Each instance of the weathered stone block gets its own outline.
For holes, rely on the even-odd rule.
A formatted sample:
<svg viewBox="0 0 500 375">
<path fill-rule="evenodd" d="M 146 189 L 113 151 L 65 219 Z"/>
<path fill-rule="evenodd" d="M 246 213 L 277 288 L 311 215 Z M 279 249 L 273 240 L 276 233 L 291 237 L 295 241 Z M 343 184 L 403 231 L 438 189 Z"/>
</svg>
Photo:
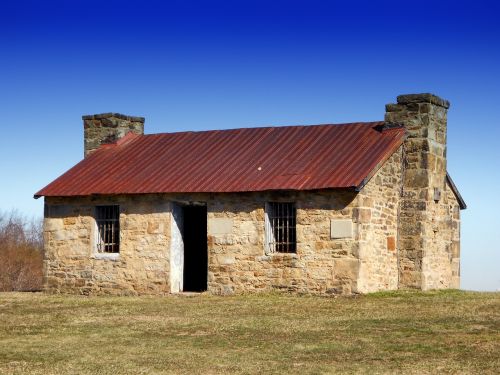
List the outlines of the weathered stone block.
<svg viewBox="0 0 500 375">
<path fill-rule="evenodd" d="M 335 278 L 340 279 L 345 279 L 356 280 L 358 279 L 359 265 L 359 260 L 350 258 L 342 258 L 340 259 L 335 259 L 333 267 Z"/>
<path fill-rule="evenodd" d="M 46 218 L 44 221 L 44 230 L 50 232 L 58 231 L 62 231 L 64 228 L 64 223 L 63 219 L 59 218 Z"/>
<path fill-rule="evenodd" d="M 413 188 L 421 188 L 428 187 L 429 185 L 429 175 L 427 170 L 421 169 L 412 169 L 410 170 L 406 170 L 405 178 L 406 180 L 406 184 L 412 187 Z"/>
<path fill-rule="evenodd" d="M 76 218 L 74 217 L 65 217 L 63 220 L 64 225 L 75 225 L 76 223 Z"/>
<path fill-rule="evenodd" d="M 330 236 L 332 239 L 341 238 L 352 238 L 354 233 L 353 232 L 353 224 L 352 220 L 336 220 L 332 219 L 330 223 Z M 328 246 L 327 245 L 321 248 L 325 248 Z"/>
<path fill-rule="evenodd" d="M 460 242 L 458 241 L 453 241 L 451 244 L 451 257 L 454 258 L 460 258 Z"/>
<path fill-rule="evenodd" d="M 388 236 L 387 239 L 387 249 L 390 251 L 395 251 L 396 249 L 396 238 L 393 236 Z"/>
<path fill-rule="evenodd" d="M 233 219 L 229 218 L 210 218 L 208 221 L 208 234 L 213 235 L 218 235 L 231 234 L 233 229 Z"/>
<path fill-rule="evenodd" d="M 353 211 L 353 216 L 355 221 L 359 223 L 369 223 L 371 219 L 371 214 L 372 212 L 370 208 L 354 208 Z M 382 182 L 376 181 L 379 186 Z"/>
<path fill-rule="evenodd" d="M 149 221 L 147 225 L 147 233 L 152 234 L 159 234 L 164 233 L 164 224 L 163 222 L 153 221 Z"/>
</svg>

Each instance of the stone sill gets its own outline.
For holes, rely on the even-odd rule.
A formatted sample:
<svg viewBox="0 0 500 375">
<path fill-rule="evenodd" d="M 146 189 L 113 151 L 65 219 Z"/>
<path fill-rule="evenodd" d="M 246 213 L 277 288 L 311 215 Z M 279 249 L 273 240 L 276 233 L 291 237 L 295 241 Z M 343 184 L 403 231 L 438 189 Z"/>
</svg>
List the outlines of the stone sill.
<svg viewBox="0 0 500 375">
<path fill-rule="evenodd" d="M 260 261 L 272 260 L 274 258 L 279 258 L 284 260 L 291 259 L 298 259 L 298 257 L 297 253 L 268 253 L 263 256 L 257 257 L 257 260 Z"/>
<path fill-rule="evenodd" d="M 100 259 L 107 260 L 105 259 L 114 260 L 118 260 L 120 257 L 120 253 L 94 253 L 91 257 L 91 258 L 96 259 Z"/>
</svg>

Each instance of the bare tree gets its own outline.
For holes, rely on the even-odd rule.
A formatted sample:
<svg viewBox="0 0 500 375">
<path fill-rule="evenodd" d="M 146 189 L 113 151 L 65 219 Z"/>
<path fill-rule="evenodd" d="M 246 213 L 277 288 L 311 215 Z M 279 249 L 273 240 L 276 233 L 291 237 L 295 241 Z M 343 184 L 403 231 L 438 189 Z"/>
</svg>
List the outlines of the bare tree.
<svg viewBox="0 0 500 375">
<path fill-rule="evenodd" d="M 8 214 L 0 212 L 0 291 L 29 291 L 40 290 L 42 285 L 42 260 L 43 244 L 42 219 L 36 219 L 28 220 L 16 211 L 12 211 Z"/>
</svg>

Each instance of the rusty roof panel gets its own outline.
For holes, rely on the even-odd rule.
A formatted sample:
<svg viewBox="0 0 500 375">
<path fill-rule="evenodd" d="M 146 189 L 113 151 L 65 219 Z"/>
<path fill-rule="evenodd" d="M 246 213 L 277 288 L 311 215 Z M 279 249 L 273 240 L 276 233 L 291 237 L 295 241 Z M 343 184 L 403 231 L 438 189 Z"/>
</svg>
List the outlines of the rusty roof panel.
<svg viewBox="0 0 500 375">
<path fill-rule="evenodd" d="M 405 134 L 404 128 L 383 128 L 384 122 L 372 122 L 331 125 L 288 126 L 155 134 L 149 135 L 131 135 L 115 144 L 103 146 L 40 191 L 34 196 L 82 196 L 96 194 L 129 194 L 183 192 L 240 192 L 274 190 L 304 190 L 358 187 L 402 144 Z"/>
</svg>

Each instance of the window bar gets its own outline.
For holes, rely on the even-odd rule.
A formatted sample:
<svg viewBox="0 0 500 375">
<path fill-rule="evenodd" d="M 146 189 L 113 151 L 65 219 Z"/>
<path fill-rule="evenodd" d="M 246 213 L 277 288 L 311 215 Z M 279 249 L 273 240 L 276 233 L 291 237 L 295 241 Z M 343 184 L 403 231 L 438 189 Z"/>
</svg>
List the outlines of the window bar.
<svg viewBox="0 0 500 375">
<path fill-rule="evenodd" d="M 295 223 L 296 217 L 296 207 L 294 206 L 292 206 L 292 211 L 291 226 L 292 224 L 291 233 L 292 235 L 296 234 L 296 227 Z M 295 236 L 292 240 L 291 238 L 292 248 L 292 252 L 296 252 L 296 241 Z"/>
<path fill-rule="evenodd" d="M 283 204 L 282 207 L 282 235 L 283 249 L 285 253 L 286 251 L 286 224 L 287 226 L 286 217 L 286 204 Z"/>
<path fill-rule="evenodd" d="M 266 241 L 264 245 L 266 246 L 266 250 L 270 252 L 272 251 L 269 248 L 269 211 L 266 206 L 264 210 L 264 225 L 266 226 L 265 231 L 265 237 Z"/>
<path fill-rule="evenodd" d="M 111 226 L 110 234 L 111 246 L 110 251 L 113 252 L 114 252 L 115 248 L 115 242 L 114 237 L 115 225 L 114 218 L 111 222 L 110 220 L 110 228 Z M 114 217 L 113 215 L 112 217 Z"/>
<path fill-rule="evenodd" d="M 286 221 L 285 219 L 286 225 L 286 232 L 285 236 L 286 248 L 286 252 L 289 252 L 289 204 L 286 204 Z"/>
<path fill-rule="evenodd" d="M 106 220 L 104 223 L 104 251 L 107 253 L 109 253 L 109 222 Z"/>
<path fill-rule="evenodd" d="M 107 230 L 107 224 L 105 220 L 103 223 L 103 252 L 107 252 L 107 235 L 108 231 Z"/>
<path fill-rule="evenodd" d="M 280 251 L 279 232 L 280 221 L 279 214 L 279 208 L 277 204 L 274 204 L 275 209 L 276 225 L 275 231 L 276 231 L 275 237 L 276 247 L 276 251 L 278 252 Z"/>
<path fill-rule="evenodd" d="M 114 236 L 115 252 L 118 251 L 119 239 L 119 230 L 118 232 L 119 226 L 119 218 L 120 216 L 118 206 L 115 206 L 115 213 L 114 218 L 115 216 L 114 231 Z"/>
<path fill-rule="evenodd" d="M 111 222 L 112 215 L 111 217 L 112 211 L 112 207 L 108 207 L 107 210 L 106 220 L 108 224 L 108 247 L 107 251 L 110 252 L 112 252 L 113 248 L 112 247 L 112 220 Z"/>
<path fill-rule="evenodd" d="M 270 220 L 270 224 L 271 228 L 270 233 L 270 240 L 269 238 L 270 244 L 270 250 L 273 254 L 275 251 L 275 244 L 274 240 L 275 238 L 274 229 L 275 229 L 273 205 L 271 203 L 270 206 L 270 212 L 269 214 L 271 219 Z"/>
<path fill-rule="evenodd" d="M 115 216 L 114 214 L 115 219 L 113 223 L 113 250 L 114 252 L 117 250 L 118 238 L 119 234 L 117 233 L 118 223 L 117 218 L 119 218 L 118 214 L 115 208 Z"/>
<path fill-rule="evenodd" d="M 101 218 L 102 222 L 103 230 L 103 252 L 107 252 L 107 242 L 108 244 L 107 237 L 108 231 L 107 227 L 106 214 L 106 207 L 104 207 L 103 210 L 102 214 L 103 214 Z"/>
<path fill-rule="evenodd" d="M 109 222 L 109 239 L 110 243 L 109 250 L 111 252 L 113 252 L 113 229 L 114 225 L 111 214 L 112 212 L 112 208 L 110 208 L 109 211 L 110 211 Z"/>
<path fill-rule="evenodd" d="M 117 206 L 113 207 L 113 211 L 112 232 L 112 251 L 115 252 L 117 247 L 116 248 L 117 240 L 116 236 L 117 222 L 117 215 L 118 213 L 116 207 Z"/>
<path fill-rule="evenodd" d="M 277 222 L 276 207 L 274 203 L 272 203 L 271 208 L 272 206 L 271 213 L 272 211 L 273 221 L 273 239 L 272 237 L 273 245 L 273 251 L 276 252 L 277 250 L 276 245 L 277 247 L 277 227 L 278 223 Z"/>
<path fill-rule="evenodd" d="M 101 252 L 102 252 L 102 227 L 101 227 L 98 222 L 98 251 Z"/>
<path fill-rule="evenodd" d="M 108 225 L 108 234 L 107 232 L 108 238 L 108 252 L 112 252 L 112 238 L 111 240 L 112 234 L 112 222 L 109 220 L 107 221 Z"/>
<path fill-rule="evenodd" d="M 281 210 L 282 212 L 282 207 L 277 202 L 278 218 L 278 251 L 282 252 L 282 227 L 283 223 L 282 216 Z"/>
<path fill-rule="evenodd" d="M 297 251 L 297 247 L 296 230 L 296 223 L 297 211 L 295 205 L 291 208 L 293 209 L 292 217 L 293 231 L 292 229 L 293 239 L 293 252 L 295 252 Z"/>
<path fill-rule="evenodd" d="M 295 218 L 297 214 L 297 213 L 296 209 L 294 205 L 291 205 L 291 209 L 292 211 L 290 219 L 290 235 L 293 233 L 295 233 Z M 289 250 L 293 253 L 297 251 L 297 245 L 295 241 L 295 239 L 290 239 L 290 244 L 291 250 Z"/>
<path fill-rule="evenodd" d="M 271 203 L 270 208 L 270 214 L 271 220 L 270 224 L 271 226 L 270 236 L 271 252 L 275 253 L 274 252 L 276 251 L 275 246 L 275 219 L 274 215 L 273 206 Z"/>
<path fill-rule="evenodd" d="M 114 224 L 112 220 L 110 220 L 109 223 L 110 230 L 109 231 L 110 249 L 108 250 L 111 252 L 113 252 L 113 230 Z"/>
<path fill-rule="evenodd" d="M 267 218 L 268 218 L 269 231 L 268 236 L 269 251 L 270 253 L 274 252 L 273 245 L 273 216 L 271 212 L 271 208 L 269 208 L 269 214 Z"/>
<path fill-rule="evenodd" d="M 291 219 L 291 213 L 293 210 L 293 208 L 290 203 L 288 209 L 288 214 L 289 216 L 287 222 L 287 241 L 289 244 L 289 252 L 293 251 L 293 249 L 291 249 L 290 231 Z"/>
<path fill-rule="evenodd" d="M 268 240 L 267 242 L 269 246 L 269 251 L 271 254 L 272 250 L 272 220 L 271 205 L 269 204 L 267 204 L 267 215 L 269 230 L 268 235 L 267 233 Z"/>
<path fill-rule="evenodd" d="M 284 222 L 284 205 L 282 204 L 278 204 L 279 209 L 280 223 L 280 252 L 282 252 L 284 251 L 284 247 L 283 242 L 284 241 L 283 237 L 284 232 L 283 231 L 285 223 Z"/>
<path fill-rule="evenodd" d="M 109 253 L 109 228 L 108 213 L 109 209 L 108 207 L 104 207 L 104 229 L 105 227 L 104 236 L 104 248 L 107 253 Z"/>
<path fill-rule="evenodd" d="M 291 216 L 291 211 L 292 209 L 291 204 L 287 204 L 287 244 L 288 252 L 291 252 L 291 248 L 290 233 L 290 228 L 291 222 L 290 224 Z"/>
<path fill-rule="evenodd" d="M 276 223 L 275 206 L 273 202 L 271 205 L 272 224 L 273 233 L 272 234 L 272 239 L 273 247 L 272 245 L 273 252 L 276 252 Z"/>
<path fill-rule="evenodd" d="M 286 230 L 288 224 L 287 221 L 287 204 L 283 204 L 283 242 L 284 252 L 287 252 L 287 247 Z"/>
<path fill-rule="evenodd" d="M 267 243 L 269 248 L 268 249 L 271 254 L 272 251 L 272 222 L 271 224 L 272 217 L 271 215 L 269 206 L 268 205 L 267 224 L 269 230 L 267 234 Z"/>
<path fill-rule="evenodd" d="M 274 214 L 276 223 L 275 230 L 275 239 L 274 237 L 276 251 L 279 251 L 279 216 L 277 211 L 278 209 L 277 205 L 275 203 L 273 204 L 274 208 Z"/>
<path fill-rule="evenodd" d="M 293 209 L 293 208 L 291 204 L 288 204 L 287 207 L 288 214 L 287 221 L 287 234 L 288 252 L 292 252 L 293 251 L 291 242 L 290 237 L 291 219 L 291 213 Z"/>
</svg>

